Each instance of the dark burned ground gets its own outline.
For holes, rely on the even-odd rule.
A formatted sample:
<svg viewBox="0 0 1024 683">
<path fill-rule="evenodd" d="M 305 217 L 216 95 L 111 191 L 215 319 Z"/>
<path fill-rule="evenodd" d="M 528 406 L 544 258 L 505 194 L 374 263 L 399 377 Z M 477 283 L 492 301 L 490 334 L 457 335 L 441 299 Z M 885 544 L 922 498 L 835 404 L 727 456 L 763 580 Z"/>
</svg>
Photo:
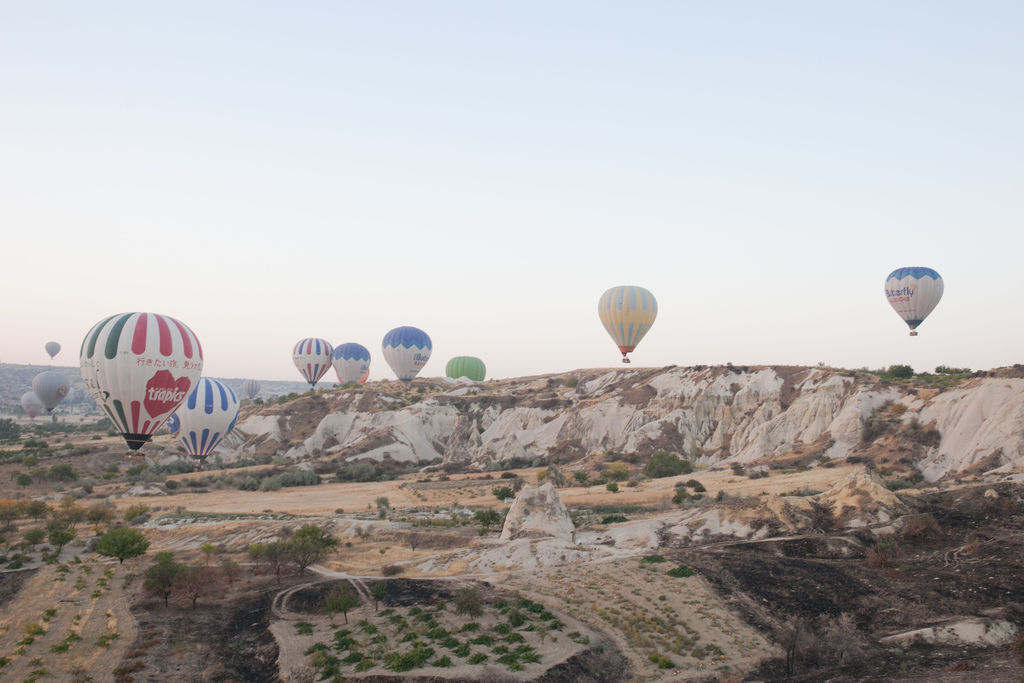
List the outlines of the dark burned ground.
<svg viewBox="0 0 1024 683">
<path fill-rule="evenodd" d="M 172 595 L 167 608 L 160 598 L 144 597 L 131 609 L 139 624 L 139 635 L 121 662 L 117 680 L 125 682 L 212 681 L 259 683 L 281 680 L 277 667 L 278 647 L 269 629 L 275 594 L 299 584 L 310 583 L 289 595 L 288 610 L 318 612 L 323 597 L 344 580 L 323 582 L 310 574 L 286 576 L 279 585 L 272 575 L 250 576 L 230 586 L 220 584 L 199 600 L 194 610 L 186 596 Z M 629 665 L 624 656 L 609 641 L 600 648 L 586 650 L 555 666 L 534 680 L 543 683 L 577 682 L 592 683 L 622 681 Z M 486 601 L 511 596 L 487 584 L 473 581 L 458 582 L 405 579 L 387 579 L 388 592 L 381 606 L 406 606 L 435 604 L 439 601 L 449 602 L 459 588 L 470 585 L 478 588 Z M 345 678 L 351 681 L 421 683 L 452 680 L 407 674 L 402 676 L 366 676 Z M 497 667 L 486 671 L 485 678 L 493 683 L 516 680 Z"/>
<path fill-rule="evenodd" d="M 878 639 L 961 616 L 996 616 L 1024 626 L 1024 486 L 1001 485 L 968 487 L 956 491 L 923 496 L 911 502 L 919 514 L 929 514 L 938 524 L 938 531 L 895 537 L 899 554 L 885 567 L 865 555 L 878 539 L 866 530 L 850 534 L 855 543 L 832 536 L 774 543 L 749 543 L 714 549 L 679 551 L 678 558 L 701 572 L 749 622 L 783 642 L 785 627 L 802 624 L 816 637 L 822 614 L 833 618 L 845 613 L 851 615 L 867 650 L 862 663 L 843 668 L 812 655 L 798 661 L 794 671 L 796 680 L 976 680 L 982 677 L 991 681 L 1024 680 L 1024 671 L 1009 648 L 983 648 L 916 646 L 907 651 L 878 645 Z M 789 679 L 783 662 L 774 661 L 755 674 L 757 679 Z M 990 488 L 1000 493 L 995 499 L 983 495 Z"/>
<path fill-rule="evenodd" d="M 243 681 L 255 683 L 279 680 L 276 664 L 278 652 L 276 643 L 269 629 L 273 596 L 289 583 L 279 586 L 270 576 L 257 576 L 249 580 L 243 580 L 230 587 L 220 586 L 216 597 L 201 597 L 195 609 L 185 597 L 172 595 L 169 607 L 164 607 L 162 599 L 148 597 L 134 605 L 132 611 L 139 624 L 139 637 L 121 661 L 122 681 Z"/>
</svg>

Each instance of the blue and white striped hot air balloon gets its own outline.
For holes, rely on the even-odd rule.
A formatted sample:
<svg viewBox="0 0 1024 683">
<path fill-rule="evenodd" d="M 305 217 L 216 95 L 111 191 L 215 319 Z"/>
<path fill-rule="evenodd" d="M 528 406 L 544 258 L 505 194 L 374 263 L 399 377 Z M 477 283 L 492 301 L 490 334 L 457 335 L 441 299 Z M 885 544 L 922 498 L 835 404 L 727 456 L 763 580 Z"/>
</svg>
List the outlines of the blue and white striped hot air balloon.
<svg viewBox="0 0 1024 683">
<path fill-rule="evenodd" d="M 200 378 L 195 388 L 175 414 L 179 420 L 178 441 L 185 451 L 202 462 L 234 427 L 239 414 L 239 399 L 229 386 L 214 379 Z"/>
<path fill-rule="evenodd" d="M 177 434 L 180 429 L 180 420 L 176 412 L 169 417 L 165 423 L 165 425 L 168 429 L 172 435 Z"/>
<path fill-rule="evenodd" d="M 889 303 L 910 328 L 910 336 L 918 336 L 916 329 L 932 311 L 941 299 L 944 289 L 943 279 L 935 270 L 925 267 L 904 267 L 894 270 L 887 278 L 885 284 L 885 293 Z"/>
<path fill-rule="evenodd" d="M 355 383 L 364 383 L 368 377 L 371 356 L 367 348 L 357 343 L 344 343 L 334 348 L 332 355 L 332 364 L 337 374 L 339 383 L 343 385 Z"/>
<path fill-rule="evenodd" d="M 297 343 L 293 349 L 293 361 L 296 367 L 308 383 L 313 387 L 331 367 L 331 356 L 333 349 L 330 343 L 323 339 L 317 338 L 306 338 Z"/>
<path fill-rule="evenodd" d="M 412 381 L 429 360 L 432 350 L 432 343 L 430 337 L 420 329 L 408 326 L 402 326 L 390 330 L 384 337 L 382 343 L 382 351 L 385 359 L 400 381 Z"/>
<path fill-rule="evenodd" d="M 618 286 L 609 289 L 600 297 L 598 309 L 600 319 L 606 330 L 613 339 L 621 352 L 623 363 L 630 363 L 627 354 L 633 351 L 637 345 L 650 329 L 657 315 L 657 303 L 652 293 L 643 287 L 635 286 Z"/>
<path fill-rule="evenodd" d="M 258 381 L 251 379 L 247 379 L 242 382 L 241 389 L 241 393 L 250 400 L 256 399 L 261 389 L 261 385 Z"/>
</svg>

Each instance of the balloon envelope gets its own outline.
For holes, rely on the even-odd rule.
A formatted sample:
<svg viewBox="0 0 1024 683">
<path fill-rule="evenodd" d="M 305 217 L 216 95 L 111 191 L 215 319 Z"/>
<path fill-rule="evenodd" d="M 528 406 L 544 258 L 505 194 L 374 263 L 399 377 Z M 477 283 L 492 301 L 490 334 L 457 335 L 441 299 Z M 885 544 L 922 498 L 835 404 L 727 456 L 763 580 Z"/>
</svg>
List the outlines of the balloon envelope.
<svg viewBox="0 0 1024 683">
<path fill-rule="evenodd" d="M 45 344 L 45 349 L 51 360 L 58 354 L 61 349 L 61 344 L 52 341 Z"/>
<path fill-rule="evenodd" d="M 196 386 L 176 413 L 180 421 L 178 440 L 187 453 L 199 459 L 207 457 L 234 427 L 239 413 L 239 400 L 235 393 L 224 383 L 208 378 L 200 378 Z"/>
<path fill-rule="evenodd" d="M 172 435 L 177 433 L 180 428 L 180 420 L 176 412 L 169 417 L 165 423 L 169 430 Z"/>
<path fill-rule="evenodd" d="M 293 362 L 306 381 L 313 387 L 323 376 L 331 366 L 332 347 L 326 340 L 318 338 L 307 338 L 298 342 L 293 349 Z"/>
<path fill-rule="evenodd" d="M 432 343 L 430 337 L 420 329 L 409 326 L 403 326 L 390 330 L 384 337 L 382 343 L 383 357 L 400 381 L 410 381 L 416 376 L 429 360 L 432 349 Z"/>
<path fill-rule="evenodd" d="M 608 289 L 600 298 L 598 309 L 599 317 L 606 330 L 615 342 L 623 356 L 623 362 L 628 362 L 625 354 L 632 352 L 650 329 L 657 315 L 657 303 L 652 293 L 643 287 L 633 286 L 619 286 Z"/>
<path fill-rule="evenodd" d="M 106 413 L 132 450 L 140 448 L 189 395 L 201 373 L 203 362 L 201 345 L 193 332 L 181 322 L 168 316 L 153 313 L 133 312 L 111 316 L 97 323 L 86 335 L 81 348 L 80 361 L 83 380 L 95 400 Z"/>
<path fill-rule="evenodd" d="M 890 304 L 911 330 L 911 336 L 917 336 L 916 329 L 934 309 L 941 298 L 944 290 L 943 278 L 934 270 L 926 267 L 905 267 L 897 269 L 890 273 L 885 282 L 885 294 Z"/>
<path fill-rule="evenodd" d="M 337 374 L 340 384 L 344 385 L 354 383 L 364 383 L 368 376 L 371 357 L 367 348 L 357 343 L 344 343 L 334 348 L 332 355 L 332 364 Z"/>
<path fill-rule="evenodd" d="M 261 386 L 259 382 L 251 379 L 246 379 L 241 386 L 241 393 L 250 400 L 255 399 L 260 392 Z"/>
<path fill-rule="evenodd" d="M 43 413 L 45 409 L 42 403 L 36 395 L 31 391 L 22 394 L 20 401 L 23 409 L 28 417 L 32 419 Z"/>
<path fill-rule="evenodd" d="M 35 376 L 32 383 L 33 391 L 48 412 L 53 410 L 68 394 L 70 390 L 70 380 L 61 372 L 52 370 L 43 372 Z"/>
<path fill-rule="evenodd" d="M 456 379 L 461 377 L 465 377 L 474 381 L 483 381 L 486 374 L 486 366 L 480 358 L 465 356 L 451 358 L 447 363 L 445 373 L 447 377 Z"/>
</svg>

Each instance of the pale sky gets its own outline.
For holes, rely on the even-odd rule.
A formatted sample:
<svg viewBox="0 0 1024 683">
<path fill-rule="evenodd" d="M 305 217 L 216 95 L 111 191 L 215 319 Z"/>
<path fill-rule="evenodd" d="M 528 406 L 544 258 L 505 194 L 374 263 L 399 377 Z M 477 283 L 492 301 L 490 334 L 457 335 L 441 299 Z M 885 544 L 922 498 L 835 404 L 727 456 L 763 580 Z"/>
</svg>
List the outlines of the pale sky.
<svg viewBox="0 0 1024 683">
<path fill-rule="evenodd" d="M 597 301 L 604 289 L 624 283 L 645 286 L 657 296 L 660 316 L 633 356 L 635 366 L 714 364 L 810 364 L 874 368 L 902 362 L 927 371 L 939 364 L 985 369 L 1024 361 L 1024 273 L 1024 2 L 1004 2 L 449 2 L 0 2 L 0 220 L 1 362 L 45 364 L 47 340 L 65 346 L 55 363 L 77 365 L 79 343 L 93 324 L 111 313 L 143 310 L 173 315 L 192 327 L 205 348 L 205 376 L 297 380 L 290 347 L 305 336 L 363 343 L 372 353 L 371 378 L 394 378 L 380 354 L 381 337 L 395 325 L 420 326 L 434 339 L 433 357 L 420 376 L 440 376 L 452 355 L 478 355 L 495 378 L 619 365 L 619 353 L 597 319 Z M 915 265 L 934 267 L 945 279 L 945 297 L 914 339 L 887 303 L 882 286 L 891 269 Z"/>
</svg>

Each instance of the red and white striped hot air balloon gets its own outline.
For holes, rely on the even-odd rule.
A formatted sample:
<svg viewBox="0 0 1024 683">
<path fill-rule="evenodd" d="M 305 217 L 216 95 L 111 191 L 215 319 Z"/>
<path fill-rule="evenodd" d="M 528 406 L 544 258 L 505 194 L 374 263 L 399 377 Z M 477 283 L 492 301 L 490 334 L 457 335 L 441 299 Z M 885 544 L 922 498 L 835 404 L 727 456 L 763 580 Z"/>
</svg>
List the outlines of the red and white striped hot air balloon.
<svg viewBox="0 0 1024 683">
<path fill-rule="evenodd" d="M 298 342 L 293 349 L 293 362 L 306 381 L 313 387 L 332 366 L 331 356 L 333 349 L 330 343 L 320 338 L 307 338 Z"/>
<path fill-rule="evenodd" d="M 135 312 L 115 315 L 100 321 L 87 334 L 81 347 L 80 362 L 83 380 L 94 398 L 120 432 L 131 450 L 137 450 L 147 441 L 188 396 L 201 374 L 203 362 L 201 346 L 194 333 L 181 322 L 168 316 L 153 313 Z"/>
</svg>

